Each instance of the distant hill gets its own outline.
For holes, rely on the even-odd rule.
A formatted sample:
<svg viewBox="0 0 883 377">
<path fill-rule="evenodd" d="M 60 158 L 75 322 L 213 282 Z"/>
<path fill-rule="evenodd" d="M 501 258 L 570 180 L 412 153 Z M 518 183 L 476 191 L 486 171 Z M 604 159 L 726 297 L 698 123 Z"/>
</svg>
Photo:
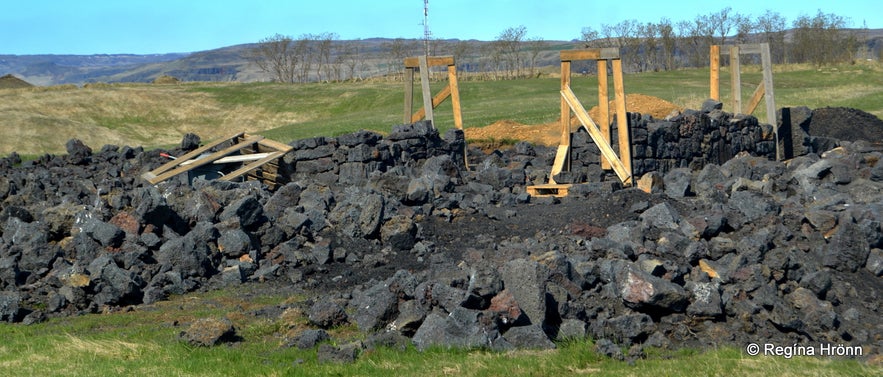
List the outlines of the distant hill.
<svg viewBox="0 0 883 377">
<path fill-rule="evenodd" d="M 33 85 L 11 74 L 7 74 L 7 75 L 0 77 L 0 89 L 20 88 L 27 87 L 32 87 Z"/>
<path fill-rule="evenodd" d="M 248 61 L 247 54 L 257 44 L 243 44 L 199 52 L 144 55 L 124 54 L 78 55 L 0 55 L 0 75 L 13 74 L 34 85 L 82 84 L 97 82 L 151 82 L 160 76 L 171 76 L 182 81 L 236 81 L 241 82 L 270 81 L 271 77 Z M 398 60 L 390 60 L 389 46 L 395 40 L 382 37 L 347 41 L 336 40 L 331 43 L 338 45 L 357 44 L 359 52 L 359 77 L 364 78 L 400 71 L 400 67 L 390 65 Z M 579 41 L 545 41 L 546 46 L 537 56 L 536 67 L 558 66 L 559 62 L 558 51 L 582 47 Z M 458 65 L 469 71 L 481 70 L 483 64 L 490 60 L 487 47 L 493 42 L 470 40 L 470 51 L 467 59 L 458 60 Z M 883 29 L 851 30 L 864 40 L 872 57 L 878 57 L 883 47 Z M 423 53 L 422 40 L 405 40 L 407 57 Z M 433 41 L 439 45 L 446 45 L 451 48 L 462 41 L 453 39 Z M 330 60 L 335 61 L 339 56 L 332 56 Z M 785 38 L 790 39 L 790 31 Z M 443 52 L 436 55 L 450 54 Z"/>
</svg>

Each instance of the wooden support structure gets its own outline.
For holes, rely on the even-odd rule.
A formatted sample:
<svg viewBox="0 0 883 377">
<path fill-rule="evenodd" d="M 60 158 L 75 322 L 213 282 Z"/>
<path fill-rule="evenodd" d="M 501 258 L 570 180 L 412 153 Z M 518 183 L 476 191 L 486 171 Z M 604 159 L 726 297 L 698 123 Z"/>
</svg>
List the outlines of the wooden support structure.
<svg viewBox="0 0 883 377">
<path fill-rule="evenodd" d="M 712 45 L 710 49 L 710 98 L 720 101 L 719 77 L 720 67 L 720 56 L 727 53 L 730 57 L 731 71 L 731 99 L 734 113 L 743 113 L 742 104 L 741 79 L 741 66 L 740 57 L 744 54 L 759 54 L 761 58 L 763 80 L 757 87 L 753 93 L 744 112 L 746 114 L 753 114 L 760 102 L 761 98 L 765 98 L 767 122 L 773 126 L 776 144 L 776 160 L 782 160 L 782 152 L 779 146 L 779 129 L 776 117 L 775 99 L 773 85 L 771 57 L 768 43 L 760 43 L 756 44 L 739 44 L 731 46 L 727 51 L 722 50 L 720 45 Z"/>
<path fill-rule="evenodd" d="M 259 180 L 273 190 L 281 184 L 278 169 L 278 159 L 293 149 L 291 146 L 264 138 L 259 135 L 251 135 L 241 132 L 204 145 L 179 157 L 172 157 L 172 160 L 153 170 L 142 174 L 142 178 L 152 184 L 156 184 L 183 173 L 190 173 L 201 167 L 209 165 L 232 165 L 225 170 L 229 170 L 217 180 L 232 181 L 241 177 L 251 180 Z M 232 144 L 220 150 L 214 150 L 225 143 Z"/>
<path fill-rule="evenodd" d="M 413 123 L 422 119 L 433 120 L 433 110 L 450 96 L 452 102 L 454 122 L 456 128 L 463 130 L 461 107 L 455 62 L 453 56 L 429 56 L 408 57 L 404 60 L 405 72 L 405 94 L 403 124 Z M 429 69 L 436 66 L 447 66 L 448 84 L 434 96 L 431 94 L 430 84 Z M 417 111 L 412 113 L 413 109 L 413 86 L 415 69 L 419 69 L 420 73 L 423 102 L 423 107 Z"/>
<path fill-rule="evenodd" d="M 456 66 L 453 56 L 420 56 L 404 58 L 405 70 L 404 74 L 405 90 L 403 124 L 410 124 L 425 118 L 434 124 L 434 117 L 433 110 L 450 97 L 455 127 L 463 131 L 463 123 Z M 433 96 L 430 87 L 430 67 L 447 66 L 448 84 Z M 423 107 L 413 113 L 414 69 L 419 69 L 423 102 Z M 464 166 L 469 167 L 466 151 L 464 149 Z"/>
<path fill-rule="evenodd" d="M 543 196 L 566 196 L 570 185 L 556 183 L 553 176 L 570 169 L 571 126 L 571 113 L 573 113 L 602 152 L 601 161 L 602 169 L 612 169 L 626 186 L 632 185 L 631 151 L 630 132 L 626 111 L 622 72 L 622 65 L 619 50 L 613 48 L 566 50 L 560 52 L 561 64 L 561 100 L 560 107 L 561 141 L 550 173 L 549 184 L 527 187 L 528 194 Z M 578 60 L 596 60 L 598 65 L 599 96 L 598 101 L 602 119 L 599 126 L 590 116 L 571 89 L 571 62 Z M 617 121 L 619 155 L 612 149 L 609 122 L 607 66 L 610 61 L 614 79 L 615 112 Z"/>
</svg>

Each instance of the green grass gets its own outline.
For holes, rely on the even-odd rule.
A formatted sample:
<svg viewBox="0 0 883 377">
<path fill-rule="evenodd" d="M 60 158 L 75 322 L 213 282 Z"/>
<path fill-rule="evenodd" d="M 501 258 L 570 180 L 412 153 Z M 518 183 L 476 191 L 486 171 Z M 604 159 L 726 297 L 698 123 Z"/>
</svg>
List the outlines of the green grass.
<svg viewBox="0 0 883 377">
<path fill-rule="evenodd" d="M 422 352 L 410 347 L 404 350 L 384 348 L 363 352 L 353 364 L 318 363 L 316 348 L 304 350 L 284 346 L 285 339 L 305 327 L 307 322 L 302 313 L 294 309 L 277 318 L 257 317 L 251 313 L 263 307 L 302 302 L 303 297 L 274 294 L 242 295 L 240 291 L 231 290 L 174 297 L 170 300 L 128 311 L 53 319 L 36 325 L 0 324 L 0 376 L 98 376 L 121 375 L 154 376 L 391 376 L 569 376 L 573 375 L 610 376 L 769 376 L 873 376 L 883 374 L 883 368 L 852 360 L 818 357 L 797 357 L 790 359 L 771 357 L 751 357 L 735 347 L 707 350 L 685 349 L 674 351 L 647 349 L 648 356 L 633 363 L 614 360 L 595 353 L 591 339 L 560 341 L 556 350 L 539 351 L 527 350 L 500 352 L 478 349 L 473 350 L 433 348 Z M 194 347 L 179 339 L 179 333 L 195 318 L 224 318 L 233 322 L 242 341 L 211 347 Z M 330 330 L 333 342 L 346 343 L 363 337 L 352 325 Z"/>
<path fill-rule="evenodd" d="M 174 85 L 133 84 L 93 85 L 81 89 L 69 85 L 49 88 L 9 89 L 0 91 L 0 155 L 16 151 L 24 155 L 39 155 L 43 153 L 64 153 L 64 143 L 71 138 L 79 138 L 96 150 L 105 144 L 138 145 L 150 148 L 177 144 L 185 132 L 195 132 L 207 141 L 242 131 L 257 133 L 284 142 L 315 136 L 336 136 L 365 129 L 387 134 L 394 125 L 403 123 L 404 82 L 369 80 L 360 82 L 299 84 L 249 83 L 185 83 Z M 853 107 L 883 118 L 883 67 L 878 63 L 863 62 L 859 64 L 821 68 L 801 65 L 774 66 L 774 85 L 776 106 L 807 106 L 814 109 L 829 106 Z M 558 119 L 560 79 L 547 74 L 539 78 L 495 81 L 461 80 L 459 86 L 465 127 L 483 127 L 501 120 L 509 120 L 524 124 L 544 124 Z M 658 97 L 683 107 L 697 109 L 709 95 L 709 70 L 705 68 L 631 74 L 624 75 L 625 94 L 638 93 Z M 597 78 L 574 73 L 571 87 L 588 110 L 597 103 Z M 742 65 L 743 104 L 762 80 L 759 66 Z M 454 127 L 450 99 L 435 109 L 435 124 L 442 132 Z M 723 67 L 720 79 L 720 89 L 725 112 L 731 107 L 729 67 Z M 422 105 L 421 84 L 414 80 L 414 111 Z M 754 115 L 765 122 L 765 107 L 761 104 Z M 432 82 L 432 92 L 437 93 L 445 82 Z"/>
</svg>

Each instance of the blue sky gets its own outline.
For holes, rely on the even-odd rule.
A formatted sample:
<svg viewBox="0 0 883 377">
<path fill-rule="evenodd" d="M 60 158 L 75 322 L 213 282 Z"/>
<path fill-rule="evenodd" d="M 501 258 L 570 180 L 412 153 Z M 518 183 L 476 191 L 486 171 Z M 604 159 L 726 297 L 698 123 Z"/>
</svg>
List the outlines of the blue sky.
<svg viewBox="0 0 883 377">
<path fill-rule="evenodd" d="M 417 0 L 306 0 L 99 0 L 71 1 L 29 0 L 7 2 L 0 13 L 0 54 L 106 54 L 129 53 L 142 54 L 199 51 L 258 41 L 278 33 L 295 37 L 305 34 L 335 33 L 342 39 L 381 37 L 423 38 L 423 0 Z M 540 0 L 532 1 L 482 0 L 429 0 L 429 25 L 434 37 L 441 38 L 492 40 L 509 27 L 525 26 L 529 37 L 537 37 L 547 40 L 569 40 L 579 38 L 583 26 L 600 30 L 603 24 L 613 24 L 632 19 L 641 22 L 659 22 L 663 17 L 675 22 L 695 19 L 697 15 L 720 12 L 727 4 L 707 1 Z M 790 23 L 801 15 L 813 16 L 819 11 L 847 18 L 853 27 L 883 28 L 883 18 L 878 0 L 834 1 L 800 0 L 796 1 L 743 0 L 730 6 L 733 12 L 754 17 L 768 10 L 780 13 Z"/>
</svg>

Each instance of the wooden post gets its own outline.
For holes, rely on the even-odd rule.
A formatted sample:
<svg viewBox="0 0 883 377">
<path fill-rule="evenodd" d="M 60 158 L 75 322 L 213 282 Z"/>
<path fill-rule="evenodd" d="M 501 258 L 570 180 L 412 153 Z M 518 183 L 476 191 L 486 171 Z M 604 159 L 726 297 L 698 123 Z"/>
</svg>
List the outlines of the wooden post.
<svg viewBox="0 0 883 377">
<path fill-rule="evenodd" d="M 433 116 L 432 95 L 430 86 L 429 67 L 426 56 L 419 56 L 420 73 L 421 79 L 425 119 L 431 122 L 433 121 Z"/>
<path fill-rule="evenodd" d="M 456 65 L 452 64 L 447 66 L 448 72 L 448 88 L 450 88 L 452 102 L 454 122 L 456 128 L 462 130 L 463 128 L 463 123 L 461 111 L 461 106 L 459 94 L 459 88 L 456 71 Z"/>
<path fill-rule="evenodd" d="M 598 90 L 599 122 L 601 135 L 609 144 L 611 140 L 610 131 L 609 102 L 607 67 L 607 60 L 597 60 L 599 92 Z M 602 169 L 608 170 L 611 169 L 611 164 L 609 160 L 602 155 L 600 163 Z"/>
<path fill-rule="evenodd" d="M 406 67 L 404 74 L 405 95 L 404 102 L 404 107 L 403 124 L 407 124 L 411 123 L 412 114 L 413 110 L 413 88 L 414 72 L 414 68 L 410 67 Z"/>
<path fill-rule="evenodd" d="M 630 185 L 633 183 L 631 160 L 631 140 L 625 101 L 624 87 L 622 65 L 621 59 L 613 59 L 613 70 L 616 110 L 618 134 L 619 158 L 625 170 L 628 175 L 628 179 L 623 179 L 623 184 Z"/>
<path fill-rule="evenodd" d="M 720 59 L 720 46 L 716 45 L 712 45 L 710 48 L 710 98 L 716 100 L 720 101 L 719 81 Z"/>
<path fill-rule="evenodd" d="M 776 116 L 776 112 L 774 96 L 771 58 L 770 54 L 769 43 L 761 43 L 761 56 L 763 72 L 763 83 L 765 92 L 767 117 L 768 123 L 774 127 L 776 143 L 776 159 L 780 161 L 782 160 L 782 153 L 779 147 L 779 133 Z"/>
<path fill-rule="evenodd" d="M 730 61 L 731 83 L 731 95 L 733 103 L 733 112 L 737 114 L 742 112 L 741 89 L 741 78 L 739 46 L 732 46 L 730 49 Z"/>
</svg>

